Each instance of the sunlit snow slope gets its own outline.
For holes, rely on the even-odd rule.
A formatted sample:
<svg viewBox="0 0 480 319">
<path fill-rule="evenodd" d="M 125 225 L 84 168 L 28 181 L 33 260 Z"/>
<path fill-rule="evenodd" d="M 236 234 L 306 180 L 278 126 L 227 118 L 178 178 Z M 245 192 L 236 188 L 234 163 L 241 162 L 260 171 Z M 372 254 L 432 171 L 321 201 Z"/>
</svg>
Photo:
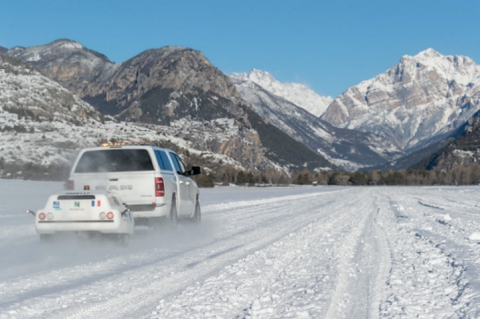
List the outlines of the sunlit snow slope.
<svg viewBox="0 0 480 319">
<path fill-rule="evenodd" d="M 182 223 L 179 230 L 138 228 L 129 247 L 120 249 L 111 243 L 65 240 L 42 245 L 34 231 L 32 217 L 24 214 L 23 209 L 41 207 L 46 195 L 61 187 L 60 183 L 49 183 L 0 180 L 0 195 L 3 203 L 0 209 L 0 318 L 86 318 L 247 318 L 477 318 L 480 314 L 480 244 L 480 207 L 477 202 L 480 190 L 476 188 L 365 188 L 315 187 L 283 188 L 216 188 L 202 191 L 203 222 L 201 226 Z"/>
<path fill-rule="evenodd" d="M 321 96 L 303 84 L 297 83 L 282 83 L 277 80 L 270 74 L 268 72 L 255 69 L 253 69 L 248 73 L 234 73 L 230 76 L 233 80 L 242 81 L 252 81 L 267 91 L 288 101 L 302 108 L 317 117 L 323 114 L 329 105 L 334 100 L 329 96 Z"/>
</svg>

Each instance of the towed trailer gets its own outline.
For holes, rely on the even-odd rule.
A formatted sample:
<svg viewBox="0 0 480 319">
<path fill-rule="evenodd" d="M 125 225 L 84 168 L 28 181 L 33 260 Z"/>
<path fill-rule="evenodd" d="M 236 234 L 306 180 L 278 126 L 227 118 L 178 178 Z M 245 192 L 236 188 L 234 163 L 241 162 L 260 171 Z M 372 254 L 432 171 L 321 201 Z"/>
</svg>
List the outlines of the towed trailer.
<svg viewBox="0 0 480 319">
<path fill-rule="evenodd" d="M 118 196 L 107 191 L 84 191 L 80 192 L 70 191 L 60 191 L 50 195 L 44 207 L 36 211 L 27 210 L 27 212 L 35 216 L 35 228 L 41 240 L 47 240 L 59 234 L 71 233 L 86 234 L 91 237 L 101 235 L 115 239 L 119 244 L 126 245 L 134 231 L 134 220 L 130 210 L 121 200 Z"/>
</svg>

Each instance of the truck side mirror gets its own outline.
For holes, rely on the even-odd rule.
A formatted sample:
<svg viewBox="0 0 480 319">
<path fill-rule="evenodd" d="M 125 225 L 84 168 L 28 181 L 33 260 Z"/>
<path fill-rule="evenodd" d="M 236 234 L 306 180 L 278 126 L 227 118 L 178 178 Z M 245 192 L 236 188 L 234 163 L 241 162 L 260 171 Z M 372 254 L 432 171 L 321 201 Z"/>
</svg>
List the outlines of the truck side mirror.
<svg viewBox="0 0 480 319">
<path fill-rule="evenodd" d="M 190 171 L 190 175 L 197 175 L 201 174 L 201 168 L 198 166 L 193 166 Z"/>
</svg>

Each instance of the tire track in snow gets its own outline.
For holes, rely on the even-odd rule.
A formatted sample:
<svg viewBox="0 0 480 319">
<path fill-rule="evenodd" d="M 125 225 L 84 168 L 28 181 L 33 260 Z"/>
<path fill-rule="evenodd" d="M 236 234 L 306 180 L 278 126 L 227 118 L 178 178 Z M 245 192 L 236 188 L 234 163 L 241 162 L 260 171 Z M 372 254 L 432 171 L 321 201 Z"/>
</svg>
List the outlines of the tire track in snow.
<svg viewBox="0 0 480 319">
<path fill-rule="evenodd" d="M 464 309 L 461 302 L 457 301 L 462 295 L 465 288 L 464 271 L 463 267 L 456 262 L 456 258 L 446 251 L 437 243 L 419 234 L 415 228 L 429 219 L 410 206 L 407 211 L 398 203 L 390 199 L 390 203 L 386 205 L 391 214 L 381 214 L 382 223 L 388 224 L 390 242 L 392 254 L 392 266 L 386 286 L 386 297 L 380 306 L 380 314 L 382 318 L 411 317 L 436 318 L 463 318 Z M 403 201 L 404 205 L 420 205 L 425 207 L 414 198 L 410 198 L 411 203 Z M 399 220 L 397 215 L 404 215 L 408 218 Z"/>
<path fill-rule="evenodd" d="M 314 193 L 305 194 L 297 195 L 293 195 L 263 199 L 248 201 L 234 201 L 230 202 L 207 205 L 202 208 L 202 212 L 215 213 L 222 213 L 226 210 L 232 209 L 236 209 L 241 207 L 244 208 L 261 205 L 272 204 L 276 204 L 280 201 L 292 201 L 311 198 L 313 197 L 324 196 L 338 195 L 338 193 L 345 192 L 349 190 L 339 190 L 335 191 L 331 191 L 327 192 L 326 191 Z"/>
<path fill-rule="evenodd" d="M 285 318 L 310 316 L 314 318 L 322 317 L 328 307 L 329 295 L 332 288 L 332 272 L 335 267 L 334 249 L 330 246 L 341 244 L 338 236 L 343 237 L 356 223 L 352 218 L 357 214 L 344 209 L 353 203 L 349 202 L 343 207 L 338 207 L 335 213 L 315 221 L 268 246 L 244 258 L 223 270 L 218 275 L 211 277 L 202 284 L 185 288 L 180 294 L 169 300 L 162 300 L 155 310 L 152 318 L 207 318 L 211 316 L 230 317 L 237 311 L 242 312 L 235 317 Z M 195 301 L 194 305 L 188 305 L 188 301 L 193 298 Z"/>
<path fill-rule="evenodd" d="M 315 214 L 307 214 L 303 216 L 292 215 L 288 210 L 292 208 L 293 202 L 286 206 L 280 198 L 278 205 L 260 205 L 253 207 L 250 205 L 245 208 L 241 206 L 236 209 L 223 219 L 228 219 L 229 216 L 236 216 L 243 217 L 250 215 L 254 224 L 257 224 L 257 226 L 250 224 L 250 230 L 246 227 L 246 231 L 236 229 L 237 233 L 227 230 L 227 234 L 223 230 L 224 237 L 222 238 L 215 237 L 210 244 L 213 247 L 218 251 L 233 245 L 238 245 L 238 241 L 247 243 L 250 242 L 246 239 L 253 236 L 247 233 L 250 231 L 258 237 L 256 242 L 257 246 L 262 244 L 263 231 L 265 233 L 266 228 L 273 227 L 274 230 L 276 228 L 285 229 L 296 225 L 289 220 L 297 221 L 297 224 L 302 224 L 307 218 L 313 218 Z M 68 273 L 55 271 L 55 272 L 51 274 L 57 278 L 62 277 L 71 279 L 74 278 L 78 278 L 78 284 L 71 286 L 70 289 L 59 287 L 62 292 L 59 303 L 63 303 L 68 301 L 68 295 L 75 295 L 78 300 L 83 301 L 82 293 L 77 292 L 82 285 L 82 280 L 85 280 L 85 273 L 80 273 L 75 276 L 75 268 L 71 272 L 67 269 L 65 269 L 71 273 Z M 110 270 L 115 278 L 132 275 L 138 277 L 138 274 L 143 272 L 147 273 L 151 272 L 152 268 L 158 267 L 175 269 L 176 270 L 178 262 L 174 261 L 179 259 L 179 255 L 171 261 L 167 261 L 166 266 L 164 261 L 157 261 L 158 265 L 155 265 L 155 262 L 152 262 L 152 265 L 148 265 L 144 267 L 140 267 L 132 269 L 129 269 L 129 265 L 127 263 L 126 269 L 121 270 L 119 275 L 119 269 Z M 51 298 L 50 296 L 46 295 L 42 297 L 41 292 L 37 299 L 29 300 L 30 308 L 36 308 L 35 304 L 38 304 L 40 309 L 43 307 L 46 312 L 39 312 L 44 314 L 49 313 L 61 305 L 50 305 L 51 309 L 48 311 L 49 305 L 47 304 L 40 305 L 45 302 L 46 298 Z M 250 247 L 248 245 L 244 248 L 233 251 L 229 254 L 216 258 L 211 259 L 213 260 L 222 260 L 230 258 L 238 258 L 244 254 L 248 253 L 249 249 L 255 249 L 255 243 Z M 197 247 L 193 246 L 191 251 L 186 254 L 186 258 L 182 258 L 182 263 L 191 261 L 191 257 L 188 256 L 193 253 L 196 255 L 201 255 L 208 256 L 208 251 L 212 251 L 206 246 Z M 300 202 L 310 203 L 305 208 L 322 206 L 322 203 L 335 196 L 337 196 L 332 194 L 332 196 L 326 198 L 322 197 L 322 202 L 318 203 L 311 201 L 311 198 L 299 199 Z M 44 274 L 38 277 L 40 287 L 48 292 L 49 288 L 44 286 L 47 280 L 48 282 L 49 275 Z M 134 283 L 135 289 L 142 285 L 147 286 L 151 283 L 152 280 L 141 279 L 145 282 Z M 85 290 L 92 292 L 91 287 L 99 286 L 99 284 L 90 285 L 99 278 L 93 278 L 94 280 L 85 284 L 87 289 Z M 160 282 L 169 279 L 170 277 L 174 278 L 172 287 L 177 283 L 175 279 L 178 276 L 170 276 L 168 271 L 166 278 L 159 280 Z M 24 281 L 31 283 L 34 278 L 24 278 Z M 110 278 L 106 278 L 103 280 L 99 280 L 99 282 L 106 282 L 113 280 Z M 225 237 L 230 232 L 233 236 L 227 241 Z M 21 289 L 26 286 L 23 284 L 16 285 Z M 123 287 L 118 293 L 130 293 L 124 291 Z M 269 240 L 263 238 L 263 245 Z M 96 268 L 95 264 L 93 265 L 89 265 L 89 267 Z M 104 307 L 105 313 L 110 311 Z M 66 314 L 70 311 L 64 312 L 62 311 L 58 313 L 62 313 Z M 222 215 L 216 216 L 222 220 Z M 90 300 L 94 306 L 99 306 Z M 279 236 L 283 236 L 277 233 L 274 235 Z M 208 213 L 204 216 L 208 219 Z M 260 231 L 255 232 L 256 229 L 260 229 Z M 241 237 L 236 239 L 235 236 L 240 236 Z M 196 269 L 200 267 L 190 267 Z M 50 282 L 55 283 L 55 279 Z M 157 290 L 160 286 L 155 286 Z M 192 277 L 185 276 L 187 279 Z M 71 289 L 75 290 L 70 293 Z M 98 293 L 96 290 L 93 294 Z M 278 210 L 281 206 L 282 210 Z M 272 240 L 276 240 L 276 237 L 274 239 L 270 238 Z M 95 273 L 93 277 L 97 277 Z M 108 296 L 108 294 L 104 294 L 102 295 Z M 1 288 L 0 291 L 4 291 Z"/>
<path fill-rule="evenodd" d="M 240 235 L 244 232 L 251 231 L 252 223 L 260 224 L 266 221 L 272 221 L 283 218 L 288 215 L 288 211 L 280 215 L 278 211 L 284 207 L 284 202 L 306 199 L 313 197 L 333 194 L 339 191 L 321 192 L 312 194 L 285 196 L 253 201 L 254 202 L 242 201 L 230 202 L 225 205 L 209 205 L 204 213 L 204 218 L 208 222 L 211 218 L 212 213 L 217 213 L 221 215 L 214 218 L 216 224 L 222 224 L 222 228 L 228 227 L 235 228 L 236 235 Z M 32 277 L 37 273 L 45 277 L 49 272 L 48 266 L 33 269 L 27 266 L 25 267 L 20 266 L 8 272 L 8 283 L 10 287 L 16 276 L 21 280 L 28 280 L 32 286 Z M 147 236 L 140 240 L 170 241 L 171 233 L 163 234 L 154 234 L 155 229 L 147 232 Z M 73 281 L 82 275 L 77 266 L 72 267 L 67 276 L 56 276 L 59 277 L 69 278 Z M 28 241 L 23 245 L 37 245 L 39 250 L 48 255 L 49 251 L 45 245 L 41 245 L 41 243 Z M 110 269 L 113 272 L 123 271 L 117 267 L 117 256 L 113 256 Z M 231 235 L 224 236 L 224 231 L 212 240 L 223 240 L 228 239 Z M 146 253 L 150 251 L 153 253 L 150 248 L 146 249 L 136 244 L 135 249 Z M 57 272 L 58 268 L 52 257 L 51 267 L 53 271 Z M 270 204 L 267 208 L 262 210 L 262 213 L 255 212 L 255 208 L 260 209 L 267 204 Z M 79 247 L 72 245 L 71 249 L 88 249 L 88 242 L 86 247 Z M 121 250 L 116 249 L 116 253 L 121 255 Z M 101 262 L 104 262 L 104 255 L 101 255 Z M 141 260 L 146 259 L 142 256 L 136 257 Z M 107 272 L 101 272 L 100 275 L 105 276 Z M 93 277 L 92 280 L 97 280 L 98 275 Z M 131 254 L 131 250 L 127 250 L 127 254 Z M 143 261 L 148 264 L 150 260 Z M 45 283 L 40 285 L 45 288 Z M 34 234 L 36 235 L 34 229 L 32 228 Z M 33 227 L 32 224 L 27 227 Z M 0 292 L 2 291 L 0 283 Z M 16 233 L 12 230 L 12 234 Z"/>
<path fill-rule="evenodd" d="M 41 297 L 57 290 L 66 290 L 75 288 L 82 285 L 92 284 L 99 280 L 108 280 L 111 276 L 116 276 L 120 273 L 139 269 L 172 259 L 178 258 L 198 249 L 204 249 L 210 246 L 218 248 L 218 242 L 225 242 L 236 241 L 237 237 L 246 235 L 256 229 L 248 228 L 241 228 L 235 233 L 220 237 L 216 237 L 215 240 L 183 250 L 179 252 L 171 251 L 166 254 L 153 259 L 149 258 L 142 258 L 138 262 L 124 264 L 122 255 L 110 261 L 111 267 L 104 271 L 100 271 L 93 274 L 86 278 L 81 268 L 86 266 L 84 265 L 77 266 L 59 271 L 56 269 L 50 273 L 43 273 L 39 276 L 22 276 L 19 283 L 11 280 L 0 285 L 0 291 L 8 292 L 8 297 L 4 295 L 0 304 L 0 308 L 9 306 L 27 298 Z M 287 214 L 278 214 L 278 208 L 285 206 L 280 203 L 262 211 L 261 220 L 268 220 L 269 223 L 281 222 Z M 241 215 L 245 220 L 245 213 L 242 206 L 236 206 L 242 208 L 235 215 Z M 60 280 L 45 281 L 50 277 L 59 278 Z M 175 234 L 171 232 L 169 238 L 164 236 L 163 240 L 171 240 L 171 236 Z M 24 292 L 24 287 L 28 285 L 30 290 Z M 96 265 L 87 265 L 91 268 L 96 268 Z M 248 210 L 251 210 L 250 204 Z"/>
<path fill-rule="evenodd" d="M 190 311 L 179 318 L 205 318 L 223 314 L 227 317 L 298 318 L 324 318 L 329 306 L 334 307 L 330 298 L 336 288 L 337 280 L 342 274 L 347 282 L 343 286 L 346 298 L 356 299 L 359 292 L 368 291 L 367 298 L 345 303 L 345 308 L 338 310 L 338 317 L 363 317 L 401 318 L 410 317 L 437 318 L 480 318 L 480 261 L 480 245 L 468 236 L 480 229 L 480 214 L 475 213 L 475 200 L 480 192 L 476 190 L 464 194 L 455 188 L 445 198 L 435 189 L 417 188 L 372 188 L 364 189 L 355 187 L 344 193 L 299 199 L 295 203 L 277 202 L 242 206 L 239 202 L 230 208 L 207 211 L 204 216 L 206 223 L 222 225 L 217 234 L 194 244 L 158 249 L 140 249 L 138 254 L 129 252 L 107 257 L 106 263 L 96 261 L 83 265 L 95 269 L 77 276 L 78 283 L 64 289 L 52 283 L 52 291 L 29 300 L 24 297 L 11 307 L 0 307 L 0 318 L 45 317 L 166 317 L 166 311 Z M 41 288 L 41 273 L 17 279 L 18 288 L 9 283 L 0 287 L 0 293 L 26 291 L 37 281 Z M 72 282 L 70 270 L 75 267 L 62 267 L 43 274 L 46 287 L 55 279 L 54 274 L 60 275 L 59 281 Z M 81 280 L 103 272 L 111 277 L 81 284 Z M 120 271 L 112 265 L 128 256 L 138 259 L 138 264 L 129 259 Z M 189 252 L 163 260 L 154 261 L 160 255 L 164 256 L 192 248 Z M 418 197 L 422 202 L 443 207 L 445 212 L 418 204 Z M 378 261 L 378 265 L 371 266 L 373 258 L 362 258 L 370 252 Z M 357 242 L 345 240 L 358 230 Z M 451 220 L 440 223 L 437 219 L 450 214 Z M 159 238 L 146 233 L 144 240 L 149 241 Z M 369 287 L 355 287 L 356 282 L 368 283 Z M 369 190 L 374 194 L 375 202 L 366 195 Z M 361 209 L 373 212 L 370 216 L 363 215 Z M 360 307 L 360 300 L 366 300 L 368 306 Z M 388 276 L 384 287 L 382 279 L 386 272 Z M 362 217 L 366 218 L 364 228 L 360 224 Z M 391 267 L 387 266 L 389 252 L 391 257 Z M 326 204 L 317 213 L 320 202 Z M 338 261 L 343 261 L 342 267 L 337 268 Z M 455 196 L 458 204 L 448 198 Z M 286 229 L 299 226 L 296 231 Z M 352 267 L 354 276 L 348 276 Z M 142 267 L 144 261 L 152 263 Z M 386 262 L 380 261 L 383 255 Z"/>
<path fill-rule="evenodd" d="M 373 226 L 377 245 L 378 257 L 380 257 L 378 265 L 377 273 L 371 293 L 372 297 L 372 302 L 370 303 L 369 318 L 380 318 L 380 308 L 385 296 L 386 281 L 388 280 L 391 267 L 391 251 L 387 237 L 382 223 L 378 221 L 380 210 L 378 207 Z"/>
<path fill-rule="evenodd" d="M 198 265 L 190 268 L 186 263 L 179 272 L 158 282 L 150 283 L 146 286 L 126 295 L 118 296 L 113 300 L 75 311 L 71 314 L 62 312 L 61 317 L 68 316 L 68 318 L 80 318 L 88 314 L 88 316 L 102 316 L 102 318 L 112 318 L 138 316 L 139 312 L 142 313 L 142 308 L 151 309 L 157 304 L 159 299 L 172 297 L 184 289 L 194 281 L 200 281 L 211 276 L 227 265 L 277 241 L 290 233 L 295 232 L 302 228 L 316 218 L 327 218 L 330 214 L 293 214 L 283 205 L 283 209 L 296 219 L 285 220 L 285 224 L 279 229 L 266 235 L 262 231 L 260 237 L 252 241 L 250 236 L 242 241 L 250 243 L 244 245 L 241 249 L 237 249 L 229 253 L 220 256 L 222 258 L 207 259 Z M 306 201 L 306 206 L 302 207 L 301 211 L 295 211 L 298 213 L 313 210 L 319 204 L 311 201 Z M 136 308 L 129 307 L 125 307 L 124 304 L 136 305 Z M 151 294 L 154 290 L 158 294 Z M 257 210 L 253 213 L 262 213 Z M 150 313 L 145 311 L 144 316 Z M 291 202 L 289 206 L 295 206 Z M 238 240 L 234 242 L 238 245 Z"/>
<path fill-rule="evenodd" d="M 362 208 L 360 208 L 363 212 L 361 219 L 345 240 L 339 252 L 338 269 L 339 273 L 335 291 L 331 299 L 325 318 L 329 319 L 338 318 L 368 318 L 371 316 L 372 308 L 376 308 L 379 288 L 379 283 L 384 272 L 382 267 L 388 254 L 383 243 L 379 243 L 380 239 L 376 236 L 378 229 L 374 227 L 377 208 L 370 190 L 368 196 L 363 197 Z"/>
</svg>

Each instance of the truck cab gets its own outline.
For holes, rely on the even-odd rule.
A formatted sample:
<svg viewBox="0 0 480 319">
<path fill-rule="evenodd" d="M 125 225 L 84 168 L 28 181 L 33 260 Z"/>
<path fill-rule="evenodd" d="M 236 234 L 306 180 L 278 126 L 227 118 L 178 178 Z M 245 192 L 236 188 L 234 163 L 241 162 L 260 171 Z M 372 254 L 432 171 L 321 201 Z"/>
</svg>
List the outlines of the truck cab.
<svg viewBox="0 0 480 319">
<path fill-rule="evenodd" d="M 200 222 L 200 198 L 198 186 L 190 176 L 200 174 L 200 167 L 193 167 L 187 170 L 180 157 L 174 151 L 148 144 L 134 144 L 117 143 L 113 144 L 104 144 L 100 147 L 86 148 L 81 150 L 77 157 L 71 170 L 67 189 L 76 191 L 97 190 L 104 190 L 118 195 L 130 209 L 135 219 L 135 225 L 154 225 L 162 219 L 168 218 L 175 224 L 177 218 L 190 218 Z"/>
</svg>

